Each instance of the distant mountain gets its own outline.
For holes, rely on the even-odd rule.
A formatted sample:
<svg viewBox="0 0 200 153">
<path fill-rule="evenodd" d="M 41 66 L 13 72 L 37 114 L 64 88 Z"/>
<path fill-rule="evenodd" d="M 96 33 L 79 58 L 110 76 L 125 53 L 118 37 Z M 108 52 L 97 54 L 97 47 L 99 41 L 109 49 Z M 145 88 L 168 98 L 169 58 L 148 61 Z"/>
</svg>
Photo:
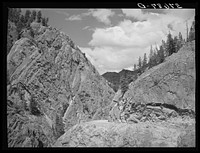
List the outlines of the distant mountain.
<svg viewBox="0 0 200 153">
<path fill-rule="evenodd" d="M 140 75 L 140 70 L 138 69 L 134 71 L 126 70 L 125 69 L 121 70 L 121 71 L 117 73 L 118 72 L 107 72 L 102 75 L 109 83 L 110 87 L 112 87 L 115 92 L 119 89 L 121 84 L 120 83 L 120 79 L 121 81 L 122 77 L 128 79 L 128 81 L 129 83 L 136 80 L 137 76 Z"/>
</svg>

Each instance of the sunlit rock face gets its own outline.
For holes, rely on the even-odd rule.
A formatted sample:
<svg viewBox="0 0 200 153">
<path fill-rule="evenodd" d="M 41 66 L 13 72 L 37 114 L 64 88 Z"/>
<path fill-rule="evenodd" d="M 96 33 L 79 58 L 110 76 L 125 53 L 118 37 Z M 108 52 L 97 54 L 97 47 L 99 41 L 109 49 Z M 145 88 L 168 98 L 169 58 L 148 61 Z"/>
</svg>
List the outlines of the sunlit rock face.
<svg viewBox="0 0 200 153">
<path fill-rule="evenodd" d="M 7 57 L 7 107 L 8 114 L 7 118 L 8 124 L 8 147 L 44 147 L 51 146 L 54 141 L 68 129 L 79 122 L 82 122 L 91 120 L 100 107 L 102 110 L 110 104 L 114 95 L 114 91 L 108 86 L 104 78 L 100 76 L 96 69 L 67 35 L 54 28 L 41 26 L 39 23 L 32 23 L 31 27 L 34 33 L 34 37 L 30 37 L 29 32 L 20 39 L 16 41 Z M 98 116 L 99 119 L 104 119 L 109 112 L 105 112 L 103 116 Z"/>
<path fill-rule="evenodd" d="M 166 58 L 166 61 L 144 72 L 136 81 L 132 82 L 129 86 L 129 90 L 124 94 L 124 98 L 130 103 L 140 103 L 144 104 L 151 103 L 159 103 L 173 105 L 178 108 L 185 109 L 190 109 L 195 111 L 195 82 L 196 78 L 195 73 L 195 43 L 196 42 L 192 41 L 183 46 L 178 52 Z"/>
</svg>

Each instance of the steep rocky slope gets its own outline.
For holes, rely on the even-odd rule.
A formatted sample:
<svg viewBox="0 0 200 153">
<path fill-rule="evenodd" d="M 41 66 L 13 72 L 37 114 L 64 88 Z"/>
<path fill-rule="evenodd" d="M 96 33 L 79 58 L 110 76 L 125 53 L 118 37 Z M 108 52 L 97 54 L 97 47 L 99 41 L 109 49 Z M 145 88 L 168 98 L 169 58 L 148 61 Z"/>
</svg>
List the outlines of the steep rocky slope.
<svg viewBox="0 0 200 153">
<path fill-rule="evenodd" d="M 123 98 L 129 102 L 127 103 L 141 103 L 145 104 L 152 103 L 159 103 L 172 105 L 178 108 L 185 109 L 190 109 L 195 111 L 195 82 L 196 78 L 195 73 L 195 42 L 193 41 L 188 43 L 184 46 L 177 52 L 167 58 L 165 62 L 156 66 L 142 74 L 137 80 L 129 85 L 129 90 L 125 93 Z"/>
<path fill-rule="evenodd" d="M 8 146 L 11 147 L 42 147 L 51 146 L 56 140 L 62 134 L 71 127 L 79 122 L 88 121 L 94 119 L 104 119 L 108 113 L 103 109 L 110 104 L 114 95 L 114 91 L 108 86 L 106 80 L 97 72 L 95 68 L 85 56 L 67 35 L 52 27 L 44 27 L 37 23 L 32 23 L 31 26 L 34 37 L 27 31 L 20 40 L 16 41 L 7 57 L 7 103 L 8 139 Z M 104 114 L 100 113 L 97 111 L 104 111 Z"/>
</svg>

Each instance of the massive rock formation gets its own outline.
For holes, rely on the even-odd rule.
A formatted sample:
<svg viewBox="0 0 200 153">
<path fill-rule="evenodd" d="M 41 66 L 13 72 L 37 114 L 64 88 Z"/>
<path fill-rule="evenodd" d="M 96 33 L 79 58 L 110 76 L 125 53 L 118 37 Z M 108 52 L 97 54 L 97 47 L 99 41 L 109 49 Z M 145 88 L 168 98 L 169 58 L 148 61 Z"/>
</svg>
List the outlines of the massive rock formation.
<svg viewBox="0 0 200 153">
<path fill-rule="evenodd" d="M 99 74 L 95 68 L 85 56 L 66 34 L 54 28 L 41 26 L 39 23 L 31 23 L 32 36 L 28 33 L 15 43 L 7 57 L 7 98 L 8 114 L 7 118 L 8 124 L 8 146 L 11 147 L 43 147 L 50 146 L 54 143 L 56 139 L 71 127 L 79 122 L 88 121 L 94 119 L 104 119 L 108 113 L 108 109 L 104 110 L 111 102 L 115 92 L 108 86 L 105 79 L 101 76 Z M 103 117 L 99 111 L 104 111 L 104 115 Z"/>
<path fill-rule="evenodd" d="M 195 136 L 195 98 L 195 64 L 194 41 L 187 44 L 178 52 L 167 58 L 165 62 L 153 68 L 148 70 L 140 76 L 136 81 L 131 83 L 128 90 L 124 95 L 119 89 L 110 105 L 110 112 L 111 120 L 104 120 L 92 121 L 78 124 L 74 126 L 59 138 L 53 146 L 60 147 L 195 147 Z"/>
<path fill-rule="evenodd" d="M 195 111 L 195 79 L 196 81 L 195 74 L 195 43 L 196 42 L 192 41 L 183 46 L 178 52 L 166 58 L 166 61 L 146 71 L 135 81 L 129 84 L 129 89 L 124 95 L 123 99 L 126 100 L 130 104 L 136 103 L 146 104 L 151 103 L 155 103 L 166 104 L 174 106 L 181 109 L 189 109 Z"/>
</svg>

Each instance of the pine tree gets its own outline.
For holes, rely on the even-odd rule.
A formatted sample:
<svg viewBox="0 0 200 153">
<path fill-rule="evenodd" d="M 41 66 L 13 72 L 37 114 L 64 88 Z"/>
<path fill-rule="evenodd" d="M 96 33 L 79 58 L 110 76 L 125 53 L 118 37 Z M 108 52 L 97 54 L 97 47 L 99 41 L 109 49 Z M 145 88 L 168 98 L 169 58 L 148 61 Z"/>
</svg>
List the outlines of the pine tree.
<svg viewBox="0 0 200 153">
<path fill-rule="evenodd" d="M 179 32 L 178 39 L 177 50 L 178 50 L 183 46 L 184 42 L 181 32 Z"/>
<path fill-rule="evenodd" d="M 195 21 L 193 21 L 190 29 L 188 41 L 196 40 L 195 39 Z"/>
<path fill-rule="evenodd" d="M 137 68 L 135 67 L 137 67 L 135 63 L 134 65 L 134 72 Z"/>
<path fill-rule="evenodd" d="M 168 56 L 172 55 L 175 51 L 175 46 L 174 41 L 170 32 L 167 37 L 166 51 L 167 55 Z"/>
<path fill-rule="evenodd" d="M 156 65 L 157 65 L 157 53 L 155 49 L 153 52 L 152 60 L 151 63 L 152 61 L 151 65 L 152 67 Z"/>
<path fill-rule="evenodd" d="M 139 56 L 138 65 L 139 70 L 142 66 L 142 62 L 141 57 L 140 58 Z"/>
<path fill-rule="evenodd" d="M 49 26 L 48 25 L 49 18 L 47 17 L 45 21 L 45 26 Z"/>
<path fill-rule="evenodd" d="M 10 20 L 10 21 L 15 23 L 16 25 L 17 23 L 18 22 L 20 18 L 21 10 L 20 8 L 8 8 L 8 20 Z"/>
<path fill-rule="evenodd" d="M 28 22 L 30 19 L 31 11 L 30 10 L 26 10 L 25 15 L 25 19 L 26 27 L 29 27 L 30 26 L 30 22 Z"/>
<path fill-rule="evenodd" d="M 178 45 L 179 41 L 178 43 L 178 37 L 176 35 L 173 40 L 174 45 L 175 49 L 175 53 L 178 52 L 179 48 L 178 49 L 179 46 Z"/>
<path fill-rule="evenodd" d="M 164 50 L 162 45 L 161 44 L 158 54 L 159 62 L 157 63 L 162 63 L 163 62 L 165 57 L 164 56 Z"/>
<path fill-rule="evenodd" d="M 186 20 L 186 42 L 188 42 L 189 37 L 188 34 L 189 36 L 188 29 L 188 22 Z"/>
<path fill-rule="evenodd" d="M 16 26 L 17 27 L 18 35 L 19 33 L 19 38 L 18 38 L 19 40 L 21 36 L 20 35 L 20 34 L 22 30 L 26 25 L 25 24 L 25 18 L 23 14 L 22 16 L 21 14 L 20 19 Z"/>
<path fill-rule="evenodd" d="M 36 17 L 37 13 L 34 9 L 31 14 L 32 22 L 36 20 Z"/>
<path fill-rule="evenodd" d="M 46 20 L 45 18 L 42 18 L 42 25 L 45 26 Z"/>
<path fill-rule="evenodd" d="M 143 63 L 142 64 L 144 68 L 147 64 L 147 58 L 146 53 L 144 53 Z"/>
<path fill-rule="evenodd" d="M 42 15 L 41 11 L 38 11 L 37 16 L 37 21 L 39 24 L 42 20 Z"/>
<path fill-rule="evenodd" d="M 152 66 L 152 61 L 153 53 L 152 44 L 151 46 L 149 56 L 149 63 L 148 61 L 149 64 L 150 69 Z"/>
</svg>

